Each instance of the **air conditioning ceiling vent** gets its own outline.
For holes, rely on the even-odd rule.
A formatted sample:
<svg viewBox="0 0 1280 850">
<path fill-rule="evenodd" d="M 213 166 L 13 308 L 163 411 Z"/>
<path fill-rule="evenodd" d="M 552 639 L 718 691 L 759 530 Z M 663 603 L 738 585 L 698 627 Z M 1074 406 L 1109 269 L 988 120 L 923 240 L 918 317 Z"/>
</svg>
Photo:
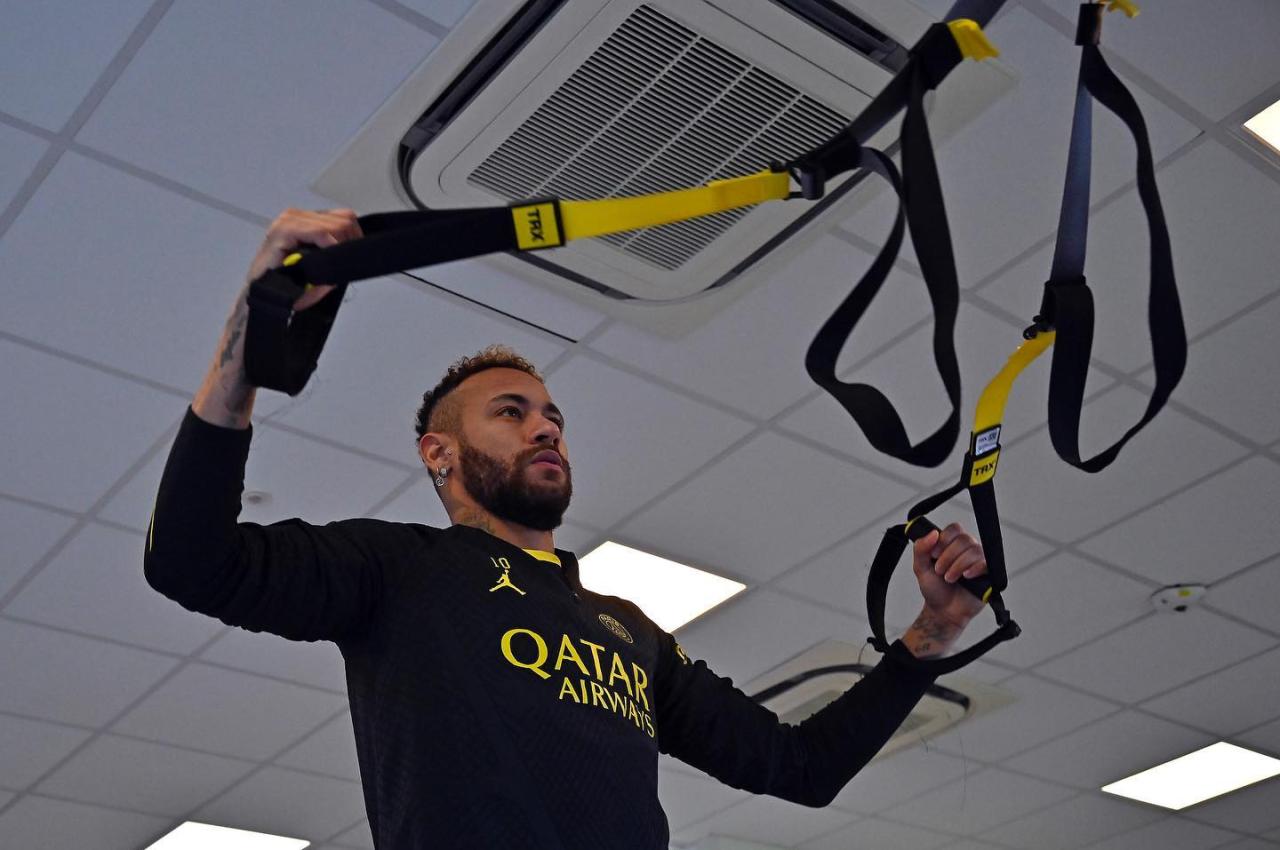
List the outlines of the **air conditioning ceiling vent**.
<svg viewBox="0 0 1280 850">
<path fill-rule="evenodd" d="M 341 204 L 365 212 L 394 209 L 488 206 L 547 195 L 578 199 L 625 196 L 681 188 L 755 172 L 812 148 L 852 121 L 901 64 L 905 50 L 933 20 L 907 0 L 480 0 L 320 177 L 313 189 Z M 792 200 L 639 231 L 574 242 L 551 251 L 494 256 L 483 261 L 663 334 L 676 337 L 692 329 L 784 264 L 820 233 L 847 219 L 881 187 L 851 174 L 828 182 L 828 198 L 815 202 Z M 1012 77 L 996 64 L 964 63 L 948 80 L 930 122 L 940 143 L 1012 86 Z M 872 143 L 893 146 L 896 122 Z"/>
</svg>

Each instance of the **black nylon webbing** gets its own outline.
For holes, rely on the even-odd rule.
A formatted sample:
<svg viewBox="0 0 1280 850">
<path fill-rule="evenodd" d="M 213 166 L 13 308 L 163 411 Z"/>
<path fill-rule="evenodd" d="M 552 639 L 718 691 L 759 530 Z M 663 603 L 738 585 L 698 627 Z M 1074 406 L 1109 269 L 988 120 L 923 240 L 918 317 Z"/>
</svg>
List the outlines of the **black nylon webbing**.
<svg viewBox="0 0 1280 850">
<path fill-rule="evenodd" d="M 805 367 L 811 378 L 842 405 L 877 450 L 916 466 L 937 466 L 948 457 L 959 436 L 960 378 L 954 343 L 954 330 L 959 300 L 959 288 L 941 191 L 922 99 L 962 58 L 946 25 L 934 25 L 913 54 L 907 69 L 909 94 L 901 134 L 903 173 L 901 180 L 892 161 L 881 152 L 862 147 L 860 165 L 885 177 L 901 200 L 890 236 L 866 273 L 816 335 L 806 355 Z M 897 410 L 883 393 L 868 384 L 841 381 L 835 373 L 838 355 L 886 280 L 902 243 L 904 215 L 912 233 L 934 315 L 933 353 L 935 362 L 951 405 L 951 413 L 936 431 L 913 446 Z"/>
<path fill-rule="evenodd" d="M 1051 365 L 1048 420 L 1051 439 L 1058 455 L 1066 462 L 1087 472 L 1097 472 L 1112 463 L 1126 443 L 1163 408 L 1186 368 L 1187 341 L 1176 284 L 1168 228 L 1159 195 L 1148 133 L 1140 110 L 1129 91 L 1108 66 L 1096 44 L 1102 7 L 1087 3 L 1081 8 L 1082 55 L 1063 202 L 1050 279 L 1046 284 L 1041 317 L 1058 329 Z M 1079 443 L 1079 426 L 1093 337 L 1095 305 L 1084 275 L 1087 236 L 1091 135 L 1091 101 L 1096 100 L 1121 119 L 1134 139 L 1137 156 L 1137 187 L 1147 220 L 1150 246 L 1150 271 L 1148 322 L 1152 343 L 1156 382 L 1144 414 L 1117 442 L 1090 458 L 1082 460 Z"/>
</svg>

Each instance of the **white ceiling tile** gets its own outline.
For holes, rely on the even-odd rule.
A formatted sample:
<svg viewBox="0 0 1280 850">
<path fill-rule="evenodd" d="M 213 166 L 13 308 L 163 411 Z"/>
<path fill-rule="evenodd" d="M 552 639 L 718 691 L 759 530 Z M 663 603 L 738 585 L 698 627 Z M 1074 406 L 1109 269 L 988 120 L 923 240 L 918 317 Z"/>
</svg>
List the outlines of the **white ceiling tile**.
<svg viewBox="0 0 1280 850">
<path fill-rule="evenodd" d="M 1184 687 L 1146 702 L 1141 707 L 1156 714 L 1228 737 L 1276 718 L 1280 704 L 1280 648 L 1243 662 L 1224 671 L 1210 674 Z"/>
<path fill-rule="evenodd" d="M 1261 457 L 1253 457 L 1080 544 L 1085 551 L 1164 584 L 1195 581 L 1209 583 L 1280 551 L 1280 525 L 1274 522 L 1274 506 L 1280 502 L 1280 464 Z"/>
<path fill-rule="evenodd" d="M 939 148 L 937 160 L 962 287 L 972 285 L 1057 228 L 1080 52 L 1069 37 L 1020 9 L 1012 7 L 986 30 L 1001 54 L 999 61 L 1016 76 L 1017 86 Z M 1096 107 L 1092 197 L 1098 199 L 1134 177 L 1133 145 L 1126 129 L 1102 107 Z M 1145 117 L 1157 161 L 1196 136 L 1198 129 L 1135 86 L 1130 86 Z M 845 224 L 853 230 L 879 242 L 891 221 L 892 208 L 888 198 L 872 204 Z M 1048 264 L 1037 266 L 1034 275 L 1023 281 L 1016 304 L 1026 305 L 1028 319 L 1039 302 L 1039 290 L 1048 272 Z M 949 96 L 945 83 L 939 90 L 939 97 Z"/>
<path fill-rule="evenodd" d="M 833 638 L 857 645 L 869 631 L 865 623 L 767 590 L 754 590 L 734 598 L 678 631 L 678 639 L 691 657 L 705 660 L 713 671 L 742 685 L 821 641 Z M 864 663 L 874 664 L 880 659 L 873 650 L 868 649 Z"/>
<path fill-rule="evenodd" d="M 344 661 L 336 644 L 329 641 L 291 641 L 266 632 L 251 632 L 245 629 L 229 628 L 200 655 L 200 659 L 242 670 L 280 678 L 313 687 L 345 692 L 346 685 Z"/>
<path fill-rule="evenodd" d="M 745 421 L 663 389 L 650 382 L 579 356 L 548 378 L 549 390 L 566 417 L 565 441 L 574 474 L 574 518 L 601 529 L 612 526 L 750 432 L 753 427 Z"/>
<path fill-rule="evenodd" d="M 972 754 L 986 761 L 1001 763 L 1011 756 L 1078 728 L 1115 711 L 1117 707 L 1110 703 L 1023 674 L 1000 682 L 999 689 L 1015 696 L 1015 701 L 990 713 L 966 720 L 931 740 L 930 744 L 955 755 Z"/>
<path fill-rule="evenodd" d="M 196 391 L 216 352 L 219 336 L 262 236 L 262 229 L 78 155 L 69 152 L 62 157 L 0 243 L 0 273 L 5 279 L 9 303 L 0 324 L 6 330 L 143 377 Z"/>
<path fill-rule="evenodd" d="M 355 781 L 361 781 L 352 720 L 350 713 L 344 713 L 315 732 L 275 761 L 279 765 L 312 771 Z"/>
<path fill-rule="evenodd" d="M 514 316 L 575 339 L 583 337 L 606 317 L 602 312 L 531 281 L 518 277 L 506 269 L 481 257 L 473 259 L 437 265 L 415 271 L 414 275 L 456 293 L 502 310 Z"/>
<path fill-rule="evenodd" d="M 0 210 L 8 205 L 47 149 L 47 143 L 42 139 L 6 125 L 0 123 Z M 0 57 L 0 63 L 6 61 Z M 6 87 L 7 94 L 11 87 Z"/>
<path fill-rule="evenodd" d="M 372 460 L 266 424 L 256 422 L 245 473 L 244 492 L 266 492 L 270 498 L 260 503 L 244 502 L 238 521 L 266 524 L 294 516 L 319 524 L 352 516 L 361 516 L 401 483 L 407 474 L 404 467 Z M 108 501 L 99 514 L 104 519 L 146 531 L 172 442 L 159 452 Z"/>
<path fill-rule="evenodd" d="M 33 567 L 38 560 L 70 529 L 74 521 L 66 516 L 28 506 L 17 502 L 0 499 L 0 598 Z"/>
<path fill-rule="evenodd" d="M 190 653 L 225 627 L 218 620 L 196 615 L 158 593 L 148 585 L 142 569 L 145 536 L 88 523 L 4 609 L 10 615 L 114 639 L 165 652 Z"/>
<path fill-rule="evenodd" d="M 886 817 L 938 830 L 965 835 L 974 835 L 1011 820 L 1016 819 L 1073 796 L 1075 792 L 1062 786 L 988 767 L 955 779 L 918 800 L 905 803 L 886 812 Z"/>
<path fill-rule="evenodd" d="M 1122 702 L 1135 702 L 1180 685 L 1267 648 L 1275 643 L 1275 639 L 1207 611 L 1193 609 L 1183 613 L 1155 614 L 1059 658 L 1039 666 L 1038 671 L 1047 676 Z"/>
<path fill-rule="evenodd" d="M 442 25 L 452 28 L 474 4 L 475 0 L 403 0 L 405 5 L 416 10 Z"/>
<path fill-rule="evenodd" d="M 724 575 L 768 579 L 845 536 L 848 532 L 873 520 L 910 495 L 908 488 L 772 433 L 764 432 L 623 526 L 621 536 L 653 545 Z M 812 509 L 795 509 L 801 496 Z"/>
<path fill-rule="evenodd" d="M 1017 574 L 1004 596 L 1010 611 L 1024 631 L 1018 638 L 1000 645 L 993 653 L 996 660 L 1027 668 L 1147 614 L 1151 609 L 1149 598 L 1152 588 L 1068 554 L 1059 554 L 1025 572 Z"/>
<path fill-rule="evenodd" d="M 236 0 L 212 6 L 197 2 L 179 2 L 172 6 L 78 135 L 78 141 L 242 207 L 273 217 L 288 206 L 333 206 L 305 188 L 430 51 L 437 39 L 372 4 L 354 4 L 333 0 L 310 3 L 301 17 L 286 4 Z"/>
<path fill-rule="evenodd" d="M 703 775 L 696 776 L 671 770 L 658 770 L 658 795 L 668 820 L 671 832 L 675 833 L 749 797 L 748 793 L 731 787 Z"/>
<path fill-rule="evenodd" d="M 181 817 L 250 772 L 256 764 L 106 734 L 97 739 L 38 786 L 36 792 L 75 799 L 81 802 L 136 810 L 163 817 Z"/>
<path fill-rule="evenodd" d="M 351 287 L 304 398 L 278 415 L 277 421 L 407 464 L 420 465 L 415 446 L 414 420 L 424 392 L 433 388 L 453 360 L 471 355 L 493 342 L 508 345 L 541 368 L 563 349 L 559 343 L 477 310 L 459 306 L 444 297 L 419 290 L 397 279 L 381 278 Z"/>
<path fill-rule="evenodd" d="M 802 845 L 804 850 L 848 850 L 852 848 L 874 848 L 878 850 L 931 850 L 953 840 L 952 836 L 915 827 L 872 818 L 857 821 L 845 828 Z"/>
<path fill-rule="evenodd" d="M 0 360 L 6 367 L 0 377 L 0 395 L 22 399 L 22 404 L 5 405 L 0 415 L 0 442 L 24 449 L 5 453 L 0 472 L 3 489 L 13 494 L 80 511 L 86 510 L 181 416 L 181 403 L 156 391 L 82 367 L 23 346 L 0 340 Z M 92 417 L 91 426 L 86 426 L 86 411 L 108 412 Z"/>
<path fill-rule="evenodd" d="M 1023 340 L 1020 331 L 976 307 L 962 304 L 955 329 L 955 340 L 962 381 L 959 438 L 948 460 L 934 468 L 914 467 L 883 454 L 873 448 L 845 410 L 825 392 L 781 420 L 780 425 L 836 449 L 926 484 L 955 478 L 968 442 L 975 404 L 984 387 Z M 951 407 L 933 359 L 932 337 L 934 330 L 931 322 L 856 370 L 842 372 L 841 380 L 867 383 L 883 392 L 898 411 L 912 442 L 921 441 L 944 423 Z M 1047 386 L 1048 359 L 1025 370 L 1006 412 L 1002 440 L 1006 443 L 1044 422 L 1044 393 Z"/>
<path fill-rule="evenodd" d="M 33 720 L 4 715 L 0 715 L 0 786 L 20 790 L 28 787 L 90 737 L 90 732 Z"/>
<path fill-rule="evenodd" d="M 1130 22 L 1112 15 L 1104 34 L 1103 47 L 1134 64 L 1212 119 L 1219 120 L 1280 79 L 1280 58 L 1275 51 L 1274 34 L 1280 30 L 1280 8 L 1268 0 L 1238 0 L 1228 3 L 1216 3 L 1209 7 L 1197 0 L 1164 0 L 1157 4 L 1143 5 L 1143 16 Z M 1187 32 L 1201 33 L 1193 50 L 1183 49 Z M 1206 16 L 1212 16 L 1211 26 L 1206 26 Z"/>
<path fill-rule="evenodd" d="M 148 739 L 191 746 L 240 758 L 265 759 L 286 748 L 346 704 L 345 697 L 196 663 L 184 668 L 120 720 L 112 730 Z"/>
<path fill-rule="evenodd" d="M 151 0 L 129 0 L 108 4 L 87 4 L 73 0 L 51 0 L 51 2 L 5 4 L 5 27 L 0 32 L 0 78 L 8 81 L 0 95 L 0 109 L 52 130 L 58 130 L 69 118 L 152 5 Z"/>
<path fill-rule="evenodd" d="M 590 347 L 735 408 L 765 419 L 818 389 L 804 370 L 805 355 L 819 329 L 850 291 L 873 258 L 836 237 L 821 236 L 776 274 L 724 309 L 694 333 L 679 340 L 665 339 L 620 323 L 610 326 Z M 928 300 L 922 281 L 895 269 L 837 363 L 840 369 L 867 356 L 928 315 Z"/>
<path fill-rule="evenodd" d="M 1249 837 L 1223 845 L 1214 848 L 1214 850 L 1274 850 L 1277 842 L 1273 839 Z"/>
<path fill-rule="evenodd" d="M 1214 141 L 1205 142 L 1159 171 L 1157 178 L 1169 228 L 1182 315 L 1190 337 L 1275 290 L 1274 270 L 1280 262 L 1280 242 L 1273 237 L 1273 224 L 1280 216 L 1280 192 L 1241 157 Z M 1091 217 L 1086 275 L 1095 301 L 1094 357 L 1121 369 L 1132 370 L 1152 360 L 1148 323 L 1149 257 L 1144 216 L 1136 193 L 1132 190 Z M 1006 298 L 1038 307 L 1043 282 L 1048 276 L 1050 249 L 1046 248 L 981 290 L 982 295 L 1006 304 Z M 1185 401 L 1185 380 L 1174 396 Z"/>
<path fill-rule="evenodd" d="M 1272 778 L 1186 809 L 1181 813 L 1190 818 L 1229 829 L 1258 833 L 1280 827 L 1280 779 Z"/>
<path fill-rule="evenodd" d="M 1255 352 L 1266 351 L 1272 344 L 1274 330 L 1280 322 L 1280 298 L 1273 301 L 1220 329 L 1191 347 L 1188 353 L 1187 372 L 1177 391 L 1178 399 L 1229 428 L 1260 443 L 1269 443 L 1280 434 L 1280 419 L 1277 415 L 1277 400 L 1280 396 L 1280 371 L 1255 360 Z M 1242 365 L 1247 369 L 1248 379 L 1242 379 Z"/>
<path fill-rule="evenodd" d="M 855 816 L 833 808 L 812 808 L 769 796 L 756 796 L 735 805 L 672 837 L 685 841 L 691 835 L 714 835 L 738 838 L 784 847 L 792 847 L 842 827 L 852 822 Z"/>
<path fill-rule="evenodd" d="M 1089 850 L 1206 850 L 1219 847 L 1233 837 L 1234 833 L 1197 823 L 1182 817 L 1165 816 L 1162 820 L 1133 830 L 1121 833 L 1090 846 Z"/>
<path fill-rule="evenodd" d="M 1277 626 L 1276 599 L 1280 598 L 1280 559 L 1271 559 L 1222 583 L 1214 584 L 1207 599 L 1215 608 L 1242 618 L 1265 629 L 1275 630 Z"/>
<path fill-rule="evenodd" d="M 913 747 L 895 752 L 886 757 L 875 760 L 852 778 L 834 799 L 833 806 L 859 814 L 873 814 L 917 796 L 930 789 L 955 780 L 977 767 L 963 760 L 935 750 L 930 745 Z M 867 844 L 880 846 L 867 838 Z"/>
<path fill-rule="evenodd" d="M 193 819 L 237 828 L 315 840 L 335 834 L 365 815 L 365 803 L 359 783 L 304 774 L 275 767 L 268 767 L 236 786 L 233 790 L 197 811 Z"/>
<path fill-rule="evenodd" d="M 1238 737 L 1240 744 L 1276 757 L 1280 759 L 1280 719 L 1271 722 L 1258 727 Z"/>
<path fill-rule="evenodd" d="M 1045 428 L 1009 452 L 1009 472 L 997 480 L 1002 515 L 1065 541 L 1076 541 L 1125 515 L 1144 507 L 1243 455 L 1247 449 L 1168 407 L 1125 447 L 1113 464 L 1098 474 L 1087 474 L 1059 459 Z M 1081 419 L 1081 451 L 1087 458 L 1122 437 L 1127 428 L 1139 420 L 1148 400 L 1145 394 L 1124 386 L 1116 386 L 1084 407 Z"/>
<path fill-rule="evenodd" d="M 107 722 L 168 673 L 177 663 L 170 657 L 42 628 L 0 620 L 0 681 L 7 684 L 0 691 L 0 709 L 84 726 L 97 726 Z"/>
<path fill-rule="evenodd" d="M 1086 790 L 1096 790 L 1105 785 L 1213 743 L 1214 739 L 1198 731 L 1133 711 L 1125 711 L 1095 722 L 1085 728 L 1006 761 L 1009 768 L 1077 786 Z"/>
<path fill-rule="evenodd" d="M 1158 810 L 1125 801 L 1103 797 L 1100 793 L 1086 794 L 989 831 L 984 836 L 1000 843 L 1037 850 L 1071 850 L 1089 845 L 1112 834 L 1145 825 L 1162 816 Z"/>
<path fill-rule="evenodd" d="M 165 834 L 171 825 L 171 820 L 90 805 L 62 801 L 29 794 L 0 815 L 0 837 L 6 847 L 39 849 L 90 848 L 97 850 L 132 850 L 147 846 Z"/>
<path fill-rule="evenodd" d="M 777 582 L 781 588 L 815 602 L 836 606 L 865 619 L 867 615 L 866 594 L 870 566 L 886 530 L 876 527 L 859 534 L 854 538 L 819 556 Z M 918 615 L 922 602 L 919 587 L 911 571 L 909 550 L 902 557 L 890 585 L 885 608 L 886 627 L 907 625 Z"/>
</svg>

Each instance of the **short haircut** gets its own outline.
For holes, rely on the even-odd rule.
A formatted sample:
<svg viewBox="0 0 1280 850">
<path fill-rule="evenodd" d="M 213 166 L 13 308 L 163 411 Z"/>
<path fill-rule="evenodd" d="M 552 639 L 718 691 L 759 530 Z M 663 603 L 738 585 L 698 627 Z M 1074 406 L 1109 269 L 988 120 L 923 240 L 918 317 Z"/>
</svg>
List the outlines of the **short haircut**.
<svg viewBox="0 0 1280 850">
<path fill-rule="evenodd" d="M 461 421 L 457 405 L 448 403 L 445 398 L 466 379 L 480 372 L 495 368 L 507 368 L 525 372 L 541 382 L 546 383 L 533 364 L 508 347 L 495 344 L 487 347 L 473 355 L 460 358 L 452 364 L 437 385 L 422 396 L 422 404 L 417 413 L 415 424 L 416 444 L 429 431 L 456 433 L 460 431 Z"/>
</svg>

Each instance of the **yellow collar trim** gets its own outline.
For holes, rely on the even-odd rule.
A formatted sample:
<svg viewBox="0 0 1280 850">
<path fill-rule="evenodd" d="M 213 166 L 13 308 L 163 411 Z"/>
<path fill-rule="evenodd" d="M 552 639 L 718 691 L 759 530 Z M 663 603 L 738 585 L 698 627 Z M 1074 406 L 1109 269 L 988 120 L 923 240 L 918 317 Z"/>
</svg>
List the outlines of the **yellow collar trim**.
<svg viewBox="0 0 1280 850">
<path fill-rule="evenodd" d="M 558 566 L 563 566 L 559 556 L 552 552 L 530 549 L 523 549 L 526 553 L 538 560 L 552 563 Z"/>
</svg>

